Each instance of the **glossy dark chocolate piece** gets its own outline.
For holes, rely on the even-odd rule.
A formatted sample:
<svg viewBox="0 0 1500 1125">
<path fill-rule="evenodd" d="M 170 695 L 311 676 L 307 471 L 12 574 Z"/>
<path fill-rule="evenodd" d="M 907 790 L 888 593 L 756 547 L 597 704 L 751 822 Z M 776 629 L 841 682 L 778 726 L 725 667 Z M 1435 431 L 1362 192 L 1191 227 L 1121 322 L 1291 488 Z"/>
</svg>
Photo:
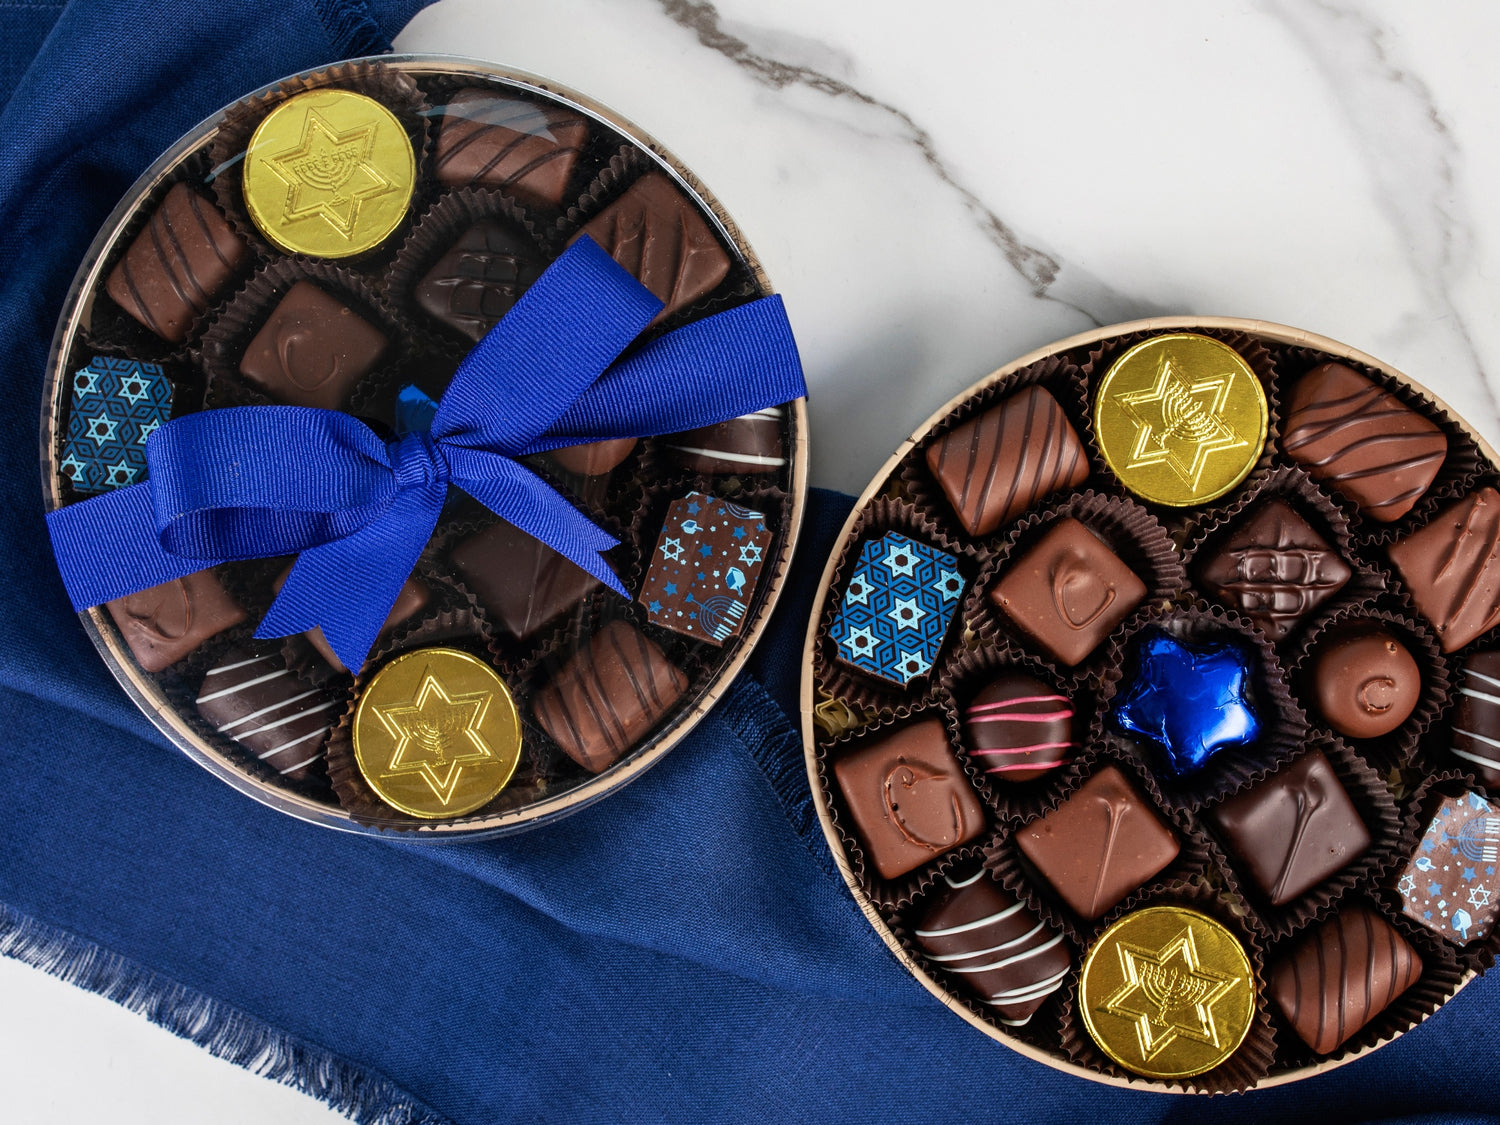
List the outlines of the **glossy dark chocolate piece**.
<svg viewBox="0 0 1500 1125">
<path fill-rule="evenodd" d="M 576 763 L 594 773 L 602 772 L 626 753 L 670 710 L 687 686 L 687 678 L 654 643 L 626 621 L 615 620 L 590 639 L 536 695 L 532 709 L 538 723 Z"/>
<path fill-rule="evenodd" d="M 1453 755 L 1489 790 L 1500 786 L 1500 651 L 1475 653 L 1466 661 L 1458 687 L 1456 711 L 1452 720 L 1450 748 Z"/>
<path fill-rule="evenodd" d="M 445 107 L 434 148 L 435 176 L 446 185 L 497 188 L 525 203 L 558 208 L 563 202 L 581 151 L 589 136 L 589 122 L 582 114 L 561 105 L 545 104 L 472 88 L 456 94 Z"/>
<path fill-rule="evenodd" d="M 1178 839 L 1127 777 L 1116 766 L 1106 764 L 1051 812 L 1023 826 L 1015 836 L 1020 849 L 1064 901 L 1084 919 L 1095 920 L 1168 866 L 1180 852 Z"/>
<path fill-rule="evenodd" d="M 308 778 L 324 754 L 324 747 L 341 702 L 335 693 L 314 687 L 289 671 L 278 652 L 259 655 L 246 648 L 233 648 L 204 677 L 196 703 L 201 717 L 218 731 L 243 745 L 252 755 L 291 781 Z"/>
<path fill-rule="evenodd" d="M 1444 652 L 1456 651 L 1500 623 L 1500 493 L 1486 486 L 1444 509 L 1428 524 L 1392 544 L 1387 550 L 1420 613 L 1431 623 Z"/>
<path fill-rule="evenodd" d="M 1199 578 L 1219 599 L 1252 619 L 1273 642 L 1283 640 L 1302 619 L 1337 593 L 1353 575 L 1347 563 L 1288 503 L 1274 498 L 1263 505 L 1204 561 Z"/>
<path fill-rule="evenodd" d="M 937 440 L 926 451 L 927 465 L 947 496 L 968 534 L 982 537 L 1015 518 L 1053 491 L 1080 485 L 1089 475 L 1089 467 L 1081 442 L 1055 398 L 1042 386 L 1034 385 L 1021 390 Z"/>
<path fill-rule="evenodd" d="M 1338 629 L 1334 634 L 1320 639 L 1312 656 L 1307 679 L 1321 714 L 1334 729 L 1352 738 L 1375 738 L 1395 730 L 1409 717 L 1420 696 L 1422 683 L 1420 670 L 1410 652 L 1393 634 L 1371 623 Z"/>
<path fill-rule="evenodd" d="M 1477 792 L 1465 792 L 1456 796 L 1445 796 L 1438 803 L 1413 854 L 1395 884 L 1405 915 L 1455 944 L 1464 945 L 1489 935 L 1500 912 L 1500 896 L 1495 895 L 1497 865 L 1500 861 L 1500 809 Z"/>
<path fill-rule="evenodd" d="M 470 227 L 419 282 L 413 296 L 422 310 L 476 343 L 504 316 L 541 273 L 546 264 L 534 241 L 521 229 L 498 220 L 485 220 Z"/>
<path fill-rule="evenodd" d="M 1423 965 L 1416 951 L 1387 921 L 1365 906 L 1347 908 L 1308 934 L 1289 955 L 1271 967 L 1268 993 L 1297 1034 L 1318 1054 L 1330 1054 L 1362 1030 L 1420 977 Z"/>
<path fill-rule="evenodd" d="M 182 660 L 210 638 L 246 620 L 247 615 L 225 590 L 210 568 L 106 603 L 106 607 L 120 630 L 122 637 L 143 670 L 154 673 Z"/>
<path fill-rule="evenodd" d="M 627 458 L 637 445 L 637 438 L 606 439 L 606 440 L 555 449 L 548 452 L 551 459 L 566 471 L 588 477 L 600 476 L 612 471 Z"/>
<path fill-rule="evenodd" d="M 1307 373 L 1291 388 L 1281 446 L 1289 457 L 1306 467 L 1313 477 L 1350 498 L 1366 516 L 1381 522 L 1391 522 L 1406 514 L 1432 483 L 1447 453 L 1447 439 L 1437 425 L 1358 372 L 1340 363 L 1325 363 Z"/>
<path fill-rule="evenodd" d="M 696 491 L 670 504 L 637 600 L 645 609 L 651 623 L 693 639 L 719 646 L 743 632 L 773 537 L 763 514 Z"/>
<path fill-rule="evenodd" d="M 376 638 L 376 645 L 387 638 L 396 626 L 409 619 L 426 607 L 431 597 L 425 585 L 413 578 L 409 578 L 402 587 L 387 619 Z M 304 634 L 314 648 L 332 668 L 339 672 L 348 671 L 334 652 L 320 628 L 316 627 Z M 273 592 L 279 593 L 290 571 L 290 567 L 273 581 Z"/>
<path fill-rule="evenodd" d="M 782 408 L 773 407 L 713 425 L 671 436 L 665 441 L 675 460 L 685 468 L 698 473 L 758 475 L 777 472 L 787 464 L 781 432 Z"/>
<path fill-rule="evenodd" d="M 193 321 L 221 296 L 249 256 L 249 248 L 214 205 L 182 182 L 169 189 L 157 209 L 108 276 L 106 289 L 110 297 L 134 318 L 157 335 L 172 343 L 183 342 Z"/>
<path fill-rule="evenodd" d="M 247 346 L 239 368 L 241 374 L 272 398 L 284 404 L 329 409 L 341 409 L 356 384 L 381 358 L 388 344 L 385 334 L 309 281 L 298 281 L 291 287 Z"/>
<path fill-rule="evenodd" d="M 452 552 L 451 559 L 465 583 L 482 604 L 490 620 L 521 641 L 580 602 L 600 584 L 594 578 L 559 553 L 511 525 L 501 521 L 462 541 Z"/>
<path fill-rule="evenodd" d="M 1007 565 L 988 596 L 1005 618 L 1053 657 L 1069 666 L 1079 664 L 1146 597 L 1146 587 L 1121 559 L 1081 522 L 1068 516 L 1054 524 L 1039 541 Z"/>
<path fill-rule="evenodd" d="M 1070 761 L 1078 749 L 1073 734 L 1074 710 L 1069 699 L 1033 676 L 1017 672 L 1003 674 L 980 690 L 962 713 L 967 753 L 982 770 L 1001 781 L 1024 782 L 1047 775 Z"/>
<path fill-rule="evenodd" d="M 1369 847 L 1372 838 L 1332 766 L 1321 752 L 1314 751 L 1221 804 L 1212 814 L 1238 860 L 1273 905 L 1285 905 L 1351 863 Z"/>
<path fill-rule="evenodd" d="M 932 966 L 952 975 L 994 1010 L 1000 1022 L 1009 1026 L 1024 1026 L 1040 1006 L 1062 985 L 1072 965 L 1071 953 L 1063 935 L 1041 921 L 982 870 L 959 879 L 945 875 L 941 890 L 917 922 L 913 935 Z"/>
<path fill-rule="evenodd" d="M 588 235 L 658 298 L 665 306 L 653 324 L 697 302 L 717 287 L 728 274 L 731 260 L 695 204 L 664 174 L 651 171 L 635 181 L 629 189 L 588 222 L 580 233 Z"/>
<path fill-rule="evenodd" d="M 982 806 L 950 748 L 942 721 L 926 720 L 890 732 L 832 764 L 858 837 L 864 842 L 869 859 L 882 878 L 894 879 L 978 837 L 984 830 L 985 820 Z"/>
</svg>

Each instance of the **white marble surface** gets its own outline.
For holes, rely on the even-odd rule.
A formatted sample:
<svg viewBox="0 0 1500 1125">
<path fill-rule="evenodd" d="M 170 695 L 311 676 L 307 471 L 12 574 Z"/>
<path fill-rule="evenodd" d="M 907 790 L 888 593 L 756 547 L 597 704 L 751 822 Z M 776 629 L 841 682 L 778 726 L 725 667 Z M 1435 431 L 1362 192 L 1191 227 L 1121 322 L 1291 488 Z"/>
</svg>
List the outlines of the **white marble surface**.
<svg viewBox="0 0 1500 1125">
<path fill-rule="evenodd" d="M 858 492 L 897 442 L 944 400 L 1011 357 L 1092 326 L 1158 313 L 1234 314 L 1290 323 L 1355 344 L 1427 383 L 1494 441 L 1500 437 L 1500 211 L 1490 201 L 1500 178 L 1500 92 L 1491 46 L 1500 36 L 1500 7 L 1476 0 L 1443 3 L 1184 0 L 1141 5 L 1079 0 L 1022 6 L 979 0 L 932 0 L 920 8 L 890 0 L 574 0 L 441 0 L 398 38 L 397 49 L 471 54 L 543 74 L 587 92 L 642 125 L 692 166 L 734 214 L 790 306 L 813 390 L 814 483 Z M 0 1088 L 16 1121 L 332 1121 L 323 1107 L 213 1059 L 116 1008 L 16 965 L 0 964 Z"/>
</svg>

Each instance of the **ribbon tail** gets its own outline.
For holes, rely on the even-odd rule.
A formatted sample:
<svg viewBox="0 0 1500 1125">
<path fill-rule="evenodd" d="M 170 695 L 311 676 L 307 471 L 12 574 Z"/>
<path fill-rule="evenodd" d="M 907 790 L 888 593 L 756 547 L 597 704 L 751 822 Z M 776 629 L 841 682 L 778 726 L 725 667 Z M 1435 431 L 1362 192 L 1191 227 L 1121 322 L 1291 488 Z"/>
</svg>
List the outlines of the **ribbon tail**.
<svg viewBox="0 0 1500 1125">
<path fill-rule="evenodd" d="M 555 550 L 615 592 L 628 599 L 630 595 L 601 553 L 618 545 L 618 540 L 601 529 L 537 474 L 513 460 L 481 451 L 449 450 L 454 482 L 500 517 Z"/>
<path fill-rule="evenodd" d="M 446 486 L 435 482 L 423 487 L 400 491 L 386 512 L 349 536 L 303 551 L 254 636 L 262 639 L 291 635 L 319 627 L 339 660 L 349 670 L 358 671 L 364 663 L 437 522 L 446 493 Z"/>
<path fill-rule="evenodd" d="M 49 512 L 45 517 L 59 569 L 74 609 L 80 611 L 203 570 L 226 560 L 173 554 L 163 550 L 155 520 L 150 482 L 142 482 Z"/>
</svg>

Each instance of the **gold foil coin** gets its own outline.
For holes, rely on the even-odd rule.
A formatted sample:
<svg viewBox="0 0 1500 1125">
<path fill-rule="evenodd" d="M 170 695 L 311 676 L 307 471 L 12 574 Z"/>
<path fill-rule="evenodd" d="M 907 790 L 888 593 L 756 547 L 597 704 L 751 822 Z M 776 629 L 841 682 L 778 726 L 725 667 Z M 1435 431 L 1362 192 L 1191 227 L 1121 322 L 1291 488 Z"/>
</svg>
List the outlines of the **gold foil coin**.
<svg viewBox="0 0 1500 1125">
<path fill-rule="evenodd" d="M 428 819 L 450 818 L 470 812 L 490 802 L 509 782 L 519 761 L 522 739 L 518 712 L 506 685 L 489 665 L 462 651 L 437 646 L 400 655 L 373 675 L 360 697 L 353 720 L 352 739 L 356 762 L 365 780 L 383 801 L 406 814 Z"/>
<path fill-rule="evenodd" d="M 331 89 L 298 94 L 273 109 L 256 129 L 247 148 L 243 172 L 243 190 L 246 207 L 259 230 L 282 251 L 326 258 L 346 258 L 378 246 L 396 229 L 406 214 L 415 183 L 416 167 L 412 144 L 400 122 L 389 110 L 371 98 L 347 90 Z"/>
<path fill-rule="evenodd" d="M 1095 402 L 1095 430 L 1104 459 L 1127 488 L 1148 501 L 1176 507 L 1194 506 L 1224 495 L 1244 479 L 1259 458 L 1267 434 L 1268 410 L 1264 389 L 1245 359 L 1230 347 L 1203 335 L 1181 333 L 1156 336 L 1130 348 L 1111 366 L 1098 387 Z"/>
<path fill-rule="evenodd" d="M 1110 1059 L 1138 1074 L 1155 1079 L 1182 1078 L 1204 1073 L 1228 1059 L 1245 1039 L 1254 1013 L 1256 990 L 1251 966 L 1242 946 L 1229 930 L 1208 916 L 1189 909 L 1162 905 L 1133 912 L 1110 926 L 1096 941 L 1084 962 L 1079 989 L 1079 1007 L 1090 1035 Z"/>
</svg>

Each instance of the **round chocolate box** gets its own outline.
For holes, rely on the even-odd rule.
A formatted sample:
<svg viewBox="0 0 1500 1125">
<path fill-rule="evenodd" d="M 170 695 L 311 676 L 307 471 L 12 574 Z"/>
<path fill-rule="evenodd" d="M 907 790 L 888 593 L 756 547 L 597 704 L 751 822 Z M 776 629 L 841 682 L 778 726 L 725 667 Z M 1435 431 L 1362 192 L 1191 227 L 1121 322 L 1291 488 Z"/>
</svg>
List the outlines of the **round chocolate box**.
<svg viewBox="0 0 1500 1125">
<path fill-rule="evenodd" d="M 943 407 L 900 448 L 858 501 L 824 573 L 805 649 L 802 701 L 807 768 L 822 826 L 846 881 L 873 927 L 920 982 L 975 1028 L 1034 1059 L 1100 1082 L 1210 1094 L 1284 1083 L 1351 1060 L 1412 1029 L 1494 962 L 1500 929 L 1500 473 L 1494 451 L 1428 391 L 1370 356 L 1323 337 L 1254 320 L 1183 318 L 1133 322 L 1068 339 L 1007 365 Z"/>
<path fill-rule="evenodd" d="M 281 811 L 323 826 L 438 840 L 515 831 L 574 811 L 634 778 L 668 752 L 727 689 L 765 626 L 794 549 L 806 486 L 806 418 L 794 348 L 764 272 L 725 211 L 681 163 L 608 109 L 535 77 L 447 57 L 390 56 L 345 62 L 269 84 L 205 121 L 157 161 L 106 223 L 76 279 L 57 330 L 43 410 L 42 469 L 53 539 L 87 630 L 126 691 L 185 753 L 236 788 Z M 773 398 L 759 372 L 720 378 L 713 393 L 652 394 L 676 356 L 715 340 L 735 373 L 761 362 L 769 334 L 799 390 Z M 144 480 L 151 507 L 142 528 L 189 573 L 155 571 L 112 539 L 61 527 L 89 503 L 126 523 Z M 272 521 L 256 495 L 203 512 L 197 473 L 224 496 L 248 480 L 290 494 Z M 72 579 L 121 568 L 139 574 L 133 589 L 89 597 Z M 255 551 L 215 555 L 193 537 L 230 538 L 253 523 Z M 312 592 L 354 624 L 296 625 Z M 355 495 L 364 525 L 327 512 L 319 489 Z M 246 425 L 302 426 L 294 440 L 230 439 Z M 465 433 L 505 431 L 504 456 L 462 447 Z M 203 437 L 165 473 L 156 452 L 190 432 Z M 506 402 L 473 391 L 508 363 Z M 345 567 L 309 563 L 327 541 L 344 551 Z M 605 441 L 587 420 L 584 402 L 615 425 Z M 358 537 L 401 517 L 401 536 Z"/>
</svg>

